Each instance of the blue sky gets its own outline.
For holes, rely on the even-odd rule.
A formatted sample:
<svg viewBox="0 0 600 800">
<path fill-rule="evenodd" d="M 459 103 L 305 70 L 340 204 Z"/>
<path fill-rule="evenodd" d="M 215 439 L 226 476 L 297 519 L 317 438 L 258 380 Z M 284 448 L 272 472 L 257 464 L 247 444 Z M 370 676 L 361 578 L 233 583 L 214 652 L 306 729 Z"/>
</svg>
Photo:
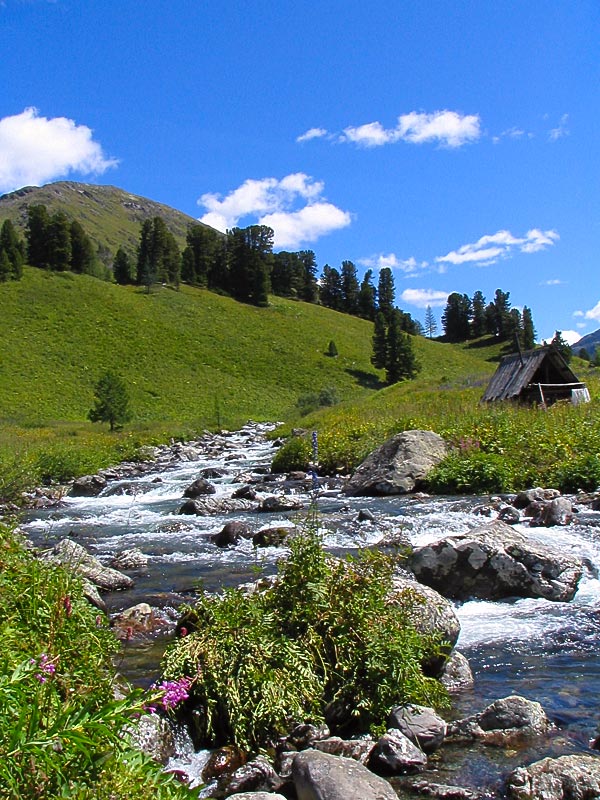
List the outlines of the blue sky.
<svg viewBox="0 0 600 800">
<path fill-rule="evenodd" d="M 260 223 L 274 227 L 276 249 L 314 249 L 319 267 L 351 259 L 360 271 L 389 265 L 394 272 L 398 305 L 422 321 L 428 303 L 439 320 L 449 292 L 483 292 L 489 302 L 498 287 L 509 292 L 513 307 L 531 306 L 539 339 L 550 337 L 557 328 L 571 339 L 600 328 L 600 105 L 600 5 L 597 0 L 512 0 L 433 0 L 228 2 L 207 0 L 0 0 L 0 192 L 62 179 L 110 184 L 170 205 L 222 228 Z"/>
</svg>

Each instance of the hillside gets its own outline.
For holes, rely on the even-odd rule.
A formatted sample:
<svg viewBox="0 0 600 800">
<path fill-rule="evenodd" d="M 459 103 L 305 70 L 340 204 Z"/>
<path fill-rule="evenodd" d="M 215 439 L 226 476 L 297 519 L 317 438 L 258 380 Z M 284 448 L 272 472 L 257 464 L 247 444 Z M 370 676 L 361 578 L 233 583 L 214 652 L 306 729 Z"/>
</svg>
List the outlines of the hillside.
<svg viewBox="0 0 600 800">
<path fill-rule="evenodd" d="M 29 205 L 44 204 L 50 213 L 62 211 L 71 219 L 77 219 L 102 253 L 113 255 L 120 245 L 135 253 L 139 238 L 141 224 L 147 219 L 160 216 L 177 239 L 180 246 L 184 244 L 187 230 L 190 224 L 199 224 L 197 220 L 170 207 L 130 193 L 116 187 L 64 181 L 49 184 L 41 187 L 26 187 L 0 197 L 0 225 L 7 217 L 23 232 L 27 219 L 27 209 Z"/>
<path fill-rule="evenodd" d="M 572 348 L 577 355 L 581 350 L 585 348 L 592 359 L 597 349 L 600 345 L 600 329 L 599 329 L 583 337 L 574 344 Z"/>
</svg>

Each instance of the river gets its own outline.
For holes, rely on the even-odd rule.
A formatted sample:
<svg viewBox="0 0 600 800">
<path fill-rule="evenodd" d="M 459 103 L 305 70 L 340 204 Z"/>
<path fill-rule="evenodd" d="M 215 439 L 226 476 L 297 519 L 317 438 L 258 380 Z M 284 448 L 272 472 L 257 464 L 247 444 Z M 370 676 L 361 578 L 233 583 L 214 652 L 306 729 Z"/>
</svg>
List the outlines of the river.
<svg viewBox="0 0 600 800">
<path fill-rule="evenodd" d="M 211 448 L 199 448 L 198 457 L 161 466 L 142 476 L 112 482 L 99 497 L 66 498 L 59 508 L 30 512 L 22 527 L 37 546 L 51 545 L 68 535 L 106 562 L 119 551 L 137 546 L 148 558 L 148 567 L 135 577 L 135 588 L 106 597 L 112 614 L 143 600 L 174 615 L 176 607 L 201 586 L 210 591 L 256 579 L 257 571 L 274 572 L 282 548 L 254 548 L 247 538 L 232 548 L 217 548 L 211 538 L 232 518 L 246 522 L 253 531 L 277 525 L 293 525 L 299 513 L 258 514 L 253 510 L 222 516 L 180 516 L 184 489 L 204 470 L 214 470 L 215 498 L 226 498 L 250 480 L 267 481 L 275 446 L 265 436 L 274 426 L 249 424 L 239 432 L 211 438 Z M 531 599 L 503 602 L 468 601 L 455 607 L 462 626 L 457 648 L 468 658 L 476 680 L 473 689 L 456 697 L 452 713 L 455 718 L 477 711 L 497 698 L 516 693 L 540 702 L 557 726 L 556 735 L 538 751 L 497 753 L 472 749 L 452 758 L 442 756 L 435 768 L 444 782 L 492 788 L 511 766 L 547 754 L 555 755 L 587 749 L 588 740 L 597 735 L 600 716 L 597 688 L 600 684 L 600 582 L 591 570 L 584 576 L 574 600 L 567 604 Z M 449 534 L 463 532 L 486 521 L 473 510 L 490 498 L 427 498 L 406 496 L 390 498 L 349 498 L 324 485 L 319 493 L 318 504 L 325 547 L 337 553 L 375 545 L 390 534 L 401 532 L 416 547 Z M 600 570 L 600 512 L 584 512 L 569 527 L 545 528 L 514 527 L 534 538 L 585 558 L 596 570 Z M 147 685 L 155 679 L 161 654 L 168 635 L 134 640 L 125 646 L 121 669 L 134 684 Z M 372 511 L 374 522 L 357 522 L 360 509 Z M 262 495 L 272 494 L 268 482 L 256 486 Z"/>
</svg>

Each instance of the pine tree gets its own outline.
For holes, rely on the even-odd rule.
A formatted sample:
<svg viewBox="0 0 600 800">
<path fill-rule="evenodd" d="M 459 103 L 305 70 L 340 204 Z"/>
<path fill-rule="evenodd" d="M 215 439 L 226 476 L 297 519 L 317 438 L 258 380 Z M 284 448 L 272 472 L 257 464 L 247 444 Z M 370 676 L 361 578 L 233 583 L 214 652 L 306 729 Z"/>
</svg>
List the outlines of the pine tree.
<svg viewBox="0 0 600 800">
<path fill-rule="evenodd" d="M 390 268 L 386 267 L 380 270 L 379 277 L 377 294 L 378 304 L 378 311 L 383 314 L 388 324 L 391 322 L 392 315 L 395 305 L 395 289 L 393 275 Z"/>
<path fill-rule="evenodd" d="M 485 298 L 481 291 L 476 291 L 473 296 L 471 303 L 471 309 L 472 313 L 471 322 L 471 336 L 474 338 L 481 338 L 486 332 L 486 303 Z"/>
<path fill-rule="evenodd" d="M 70 223 L 65 213 L 61 212 L 57 212 L 50 217 L 47 232 L 47 251 L 48 265 L 51 270 L 60 271 L 66 271 L 70 269 L 72 252 L 71 241 Z"/>
<path fill-rule="evenodd" d="M 111 432 L 131 419 L 128 394 L 125 384 L 121 378 L 111 371 L 107 371 L 99 380 L 94 389 L 95 395 L 94 406 L 88 413 L 88 417 L 91 422 L 108 422 Z"/>
<path fill-rule="evenodd" d="M 437 322 L 434 314 L 432 310 L 430 304 L 426 308 L 424 329 L 426 334 L 429 338 L 433 338 L 437 332 Z"/>
<path fill-rule="evenodd" d="M 77 220 L 71 221 L 70 230 L 71 249 L 70 268 L 72 272 L 93 275 L 98 274 L 98 264 L 95 250 L 91 240 L 86 233 L 82 225 Z"/>
<path fill-rule="evenodd" d="M 359 285 L 357 277 L 357 273 L 355 265 L 350 261 L 343 261 L 341 269 L 342 301 L 343 311 L 348 314 L 355 315 L 358 313 L 359 305 Z"/>
<path fill-rule="evenodd" d="M 134 270 L 132 262 L 127 252 L 120 246 L 115 255 L 113 263 L 113 274 L 115 282 L 121 285 L 133 284 L 135 281 Z"/>
<path fill-rule="evenodd" d="M 550 344 L 553 347 L 559 352 L 568 364 L 570 362 L 573 354 L 572 348 L 564 338 L 561 331 L 557 330 Z"/>
<path fill-rule="evenodd" d="M 3 246 L 0 244 L 0 282 L 5 282 L 9 280 L 12 276 L 12 266 L 7 253 Z"/>
<path fill-rule="evenodd" d="M 318 299 L 317 267 L 315 255 L 311 249 L 297 252 L 303 267 L 301 283 L 298 288 L 298 295 L 301 300 L 311 303 L 316 303 Z"/>
<path fill-rule="evenodd" d="M 444 328 L 446 338 L 451 342 L 461 342 L 466 341 L 469 337 L 470 325 L 471 302 L 467 294 L 451 293 L 448 298 L 447 303 L 442 318 L 442 324 Z"/>
<path fill-rule="evenodd" d="M 372 339 L 372 348 L 371 363 L 378 369 L 385 369 L 387 361 L 387 336 L 386 321 L 383 313 L 379 312 L 375 315 L 374 326 L 374 331 Z"/>
<path fill-rule="evenodd" d="M 358 304 L 358 314 L 363 318 L 369 320 L 374 320 L 376 311 L 376 290 L 372 283 L 373 271 L 369 268 L 365 273 L 360 286 Z"/>
<path fill-rule="evenodd" d="M 402 328 L 402 321 L 401 314 L 396 311 L 392 314 L 387 333 L 386 362 L 385 366 L 387 383 L 392 384 L 407 379 L 411 379 L 415 377 L 420 368 L 416 358 L 411 337 Z"/>
<path fill-rule="evenodd" d="M 3 223 L 0 232 L 0 250 L 4 251 L 10 265 L 10 273 L 8 277 L 15 280 L 19 280 L 22 276 L 23 272 L 24 256 L 24 245 L 10 219 L 6 219 Z"/>
<path fill-rule="evenodd" d="M 511 320 L 510 311 L 509 292 L 505 292 L 498 288 L 495 292 L 494 303 L 496 319 L 496 325 L 497 335 L 500 340 L 506 340 L 511 338 L 514 332 L 514 318 Z"/>
<path fill-rule="evenodd" d="M 320 301 L 323 306 L 339 311 L 343 311 L 343 293 L 340 273 L 336 268 L 332 268 L 327 263 L 323 268 L 320 289 Z"/>
<path fill-rule="evenodd" d="M 30 265 L 34 267 L 45 269 L 49 269 L 48 238 L 48 232 L 50 223 L 50 219 L 45 205 L 32 205 L 28 207 L 28 217 L 26 230 L 27 252 L 27 260 Z"/>
<path fill-rule="evenodd" d="M 535 338 L 536 334 L 533 322 L 531 309 L 524 305 L 522 317 L 522 341 L 523 349 L 528 350 L 532 349 L 535 345 Z"/>
</svg>

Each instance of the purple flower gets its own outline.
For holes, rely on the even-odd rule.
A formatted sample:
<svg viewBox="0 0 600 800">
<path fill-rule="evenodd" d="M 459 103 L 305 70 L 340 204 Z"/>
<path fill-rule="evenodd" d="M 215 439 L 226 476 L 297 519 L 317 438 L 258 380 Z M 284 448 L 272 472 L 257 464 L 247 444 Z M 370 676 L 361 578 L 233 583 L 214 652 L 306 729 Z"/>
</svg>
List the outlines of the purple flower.
<svg viewBox="0 0 600 800">
<path fill-rule="evenodd" d="M 46 683 L 48 676 L 54 675 L 56 671 L 56 666 L 52 659 L 45 653 L 42 653 L 39 659 L 38 667 L 40 672 L 35 675 L 36 679 L 41 683 Z M 29 663 L 37 663 L 33 659 Z"/>
<path fill-rule="evenodd" d="M 313 462 L 316 464 L 318 461 L 318 434 L 315 429 L 312 433 L 312 440 Z"/>
<path fill-rule="evenodd" d="M 162 681 L 156 688 L 164 693 L 159 701 L 163 708 L 168 711 L 187 699 L 189 696 L 189 689 L 191 685 L 191 679 L 186 676 L 176 681 Z"/>
</svg>

